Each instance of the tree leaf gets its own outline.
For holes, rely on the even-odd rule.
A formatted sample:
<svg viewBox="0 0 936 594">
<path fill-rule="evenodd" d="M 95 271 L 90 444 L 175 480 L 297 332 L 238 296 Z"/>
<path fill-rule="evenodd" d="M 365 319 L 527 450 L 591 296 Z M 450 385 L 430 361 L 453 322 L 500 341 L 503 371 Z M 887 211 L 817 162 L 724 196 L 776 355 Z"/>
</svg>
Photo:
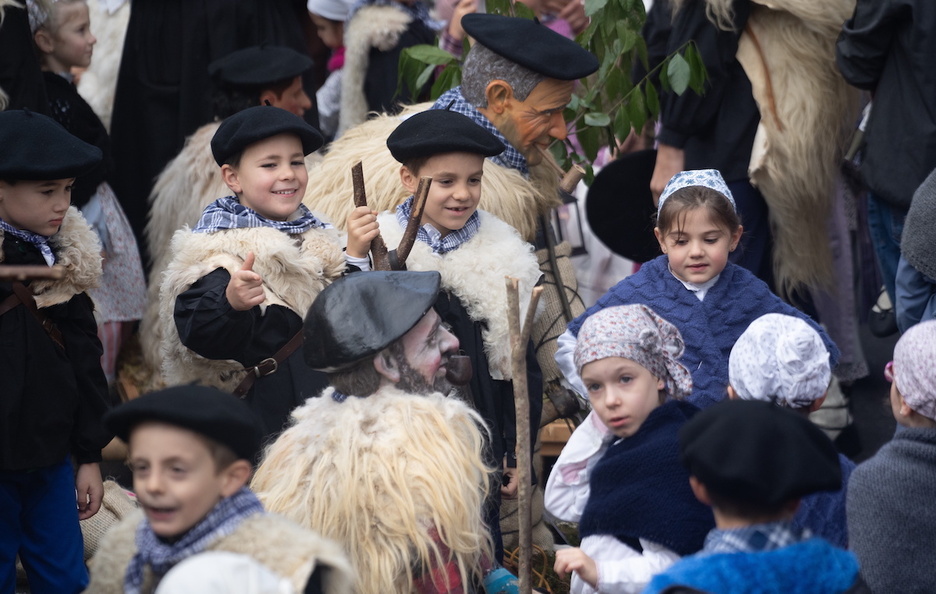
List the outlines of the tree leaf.
<svg viewBox="0 0 936 594">
<path fill-rule="evenodd" d="M 596 127 L 587 126 L 585 127 L 580 127 L 577 133 L 577 137 L 586 157 L 590 161 L 594 161 L 597 156 L 598 151 L 601 145 L 601 127 Z"/>
<path fill-rule="evenodd" d="M 452 54 L 433 45 L 422 44 L 409 47 L 403 50 L 410 58 L 426 64 L 441 65 L 445 65 L 457 61 Z"/>
<path fill-rule="evenodd" d="M 646 104 L 652 118 L 659 115 L 660 109 L 659 97 L 656 89 L 652 82 L 648 81 L 645 86 Z"/>
<path fill-rule="evenodd" d="M 690 67 L 686 60 L 679 54 L 674 54 L 671 58 L 667 67 L 667 75 L 671 86 L 674 92 L 680 95 L 684 93 L 688 86 L 690 78 Z"/>
<path fill-rule="evenodd" d="M 430 94 L 430 99 L 434 101 L 445 92 L 460 84 L 461 76 L 461 69 L 453 65 L 448 65 L 440 74 L 433 84 Z"/>
<path fill-rule="evenodd" d="M 608 0 L 585 0 L 585 12 L 586 16 L 591 17 L 604 8 L 608 2 Z"/>
<path fill-rule="evenodd" d="M 529 6 L 521 2 L 517 1 L 512 3 L 513 8 L 515 16 L 531 20 L 537 17 L 535 13 Z"/>
<path fill-rule="evenodd" d="M 610 125 L 611 119 L 608 114 L 600 112 L 589 112 L 584 115 L 584 123 L 589 126 L 602 127 Z"/>
<path fill-rule="evenodd" d="M 416 101 L 419 94 L 429 80 L 436 68 L 434 65 L 427 65 L 419 75 L 415 82 L 415 86 L 410 89 L 412 96 L 409 100 Z"/>
</svg>

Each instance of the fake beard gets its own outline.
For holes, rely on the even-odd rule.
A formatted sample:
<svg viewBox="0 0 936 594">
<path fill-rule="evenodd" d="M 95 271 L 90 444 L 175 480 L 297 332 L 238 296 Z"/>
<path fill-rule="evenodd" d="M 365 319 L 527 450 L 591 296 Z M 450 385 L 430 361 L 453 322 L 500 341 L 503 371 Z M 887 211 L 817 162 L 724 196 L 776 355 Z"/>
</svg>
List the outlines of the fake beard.
<svg viewBox="0 0 936 594">
<path fill-rule="evenodd" d="M 404 356 L 396 356 L 396 360 L 400 373 L 400 378 L 396 385 L 397 388 L 406 392 L 414 394 L 425 394 L 436 392 L 447 394 L 452 391 L 453 387 L 445 377 L 437 377 L 431 382 L 413 368 Z M 447 358 L 443 360 L 443 364 L 446 362 Z"/>
</svg>

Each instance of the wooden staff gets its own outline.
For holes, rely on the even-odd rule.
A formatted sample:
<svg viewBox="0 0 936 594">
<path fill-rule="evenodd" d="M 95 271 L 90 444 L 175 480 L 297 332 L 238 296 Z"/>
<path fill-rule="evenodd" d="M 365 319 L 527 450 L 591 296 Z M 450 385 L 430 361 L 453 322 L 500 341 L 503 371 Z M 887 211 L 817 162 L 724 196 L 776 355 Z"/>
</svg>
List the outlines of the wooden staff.
<svg viewBox="0 0 936 594">
<path fill-rule="evenodd" d="M 586 170 L 578 164 L 573 164 L 568 172 L 564 171 L 554 159 L 551 153 L 544 147 L 536 145 L 537 150 L 541 153 L 544 161 L 556 172 L 560 179 L 559 188 L 569 194 L 572 194 L 580 181 L 585 177 Z"/>
<path fill-rule="evenodd" d="M 510 336 L 512 380 L 516 415 L 518 502 L 518 524 L 520 552 L 518 570 L 520 594 L 530 594 L 532 590 L 532 574 L 531 570 L 532 550 L 531 453 L 529 396 L 527 383 L 526 354 L 534 317 L 542 287 L 533 288 L 526 316 L 522 326 L 520 326 L 519 285 L 518 279 L 506 276 Z"/>
<path fill-rule="evenodd" d="M 65 272 L 65 268 L 60 265 L 47 266 L 37 265 L 0 265 L 0 280 L 12 280 L 16 281 L 33 280 L 58 280 L 64 277 Z"/>
<path fill-rule="evenodd" d="M 429 190 L 433 179 L 429 176 L 422 176 L 417 187 L 411 212 L 405 232 L 397 249 L 393 250 L 389 253 L 389 262 L 392 270 L 405 270 L 405 262 L 416 240 Z"/>
<path fill-rule="evenodd" d="M 353 201 L 356 207 L 367 206 L 366 193 L 364 182 L 362 162 L 358 161 L 352 168 Z M 371 250 L 374 270 L 391 270 L 387 247 L 379 233 L 371 242 Z"/>
</svg>

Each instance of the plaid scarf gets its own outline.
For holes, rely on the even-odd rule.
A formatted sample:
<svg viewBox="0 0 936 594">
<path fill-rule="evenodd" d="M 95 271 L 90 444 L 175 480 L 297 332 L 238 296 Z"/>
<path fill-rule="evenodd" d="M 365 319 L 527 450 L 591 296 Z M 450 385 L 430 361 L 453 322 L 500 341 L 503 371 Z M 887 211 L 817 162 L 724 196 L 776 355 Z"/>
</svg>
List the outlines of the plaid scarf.
<svg viewBox="0 0 936 594">
<path fill-rule="evenodd" d="M 44 259 L 49 266 L 55 265 L 56 257 L 48 243 L 49 238 L 45 236 L 37 234 L 27 230 L 17 229 L 0 218 L 0 229 L 9 234 L 33 245 L 39 249 Z"/>
<path fill-rule="evenodd" d="M 391 6 L 400 10 L 412 17 L 413 19 L 422 23 L 428 28 L 433 31 L 438 32 L 445 28 L 446 24 L 444 21 L 436 20 L 431 17 L 428 6 L 423 1 L 416 1 L 409 5 L 393 0 L 358 0 L 353 6 L 345 22 L 349 22 L 359 10 L 367 6 Z"/>
<path fill-rule="evenodd" d="M 443 238 L 441 233 L 430 224 L 422 225 L 417 232 L 417 240 L 429 245 L 433 252 L 440 255 L 454 250 L 472 238 L 479 231 L 480 223 L 478 212 L 474 211 L 461 229 L 453 230 Z M 405 230 L 408 224 L 413 205 L 414 197 L 411 196 L 396 208 L 396 217 L 401 226 Z"/>
<path fill-rule="evenodd" d="M 502 153 L 489 159 L 502 166 L 517 170 L 526 177 L 530 174 L 525 157 L 515 148 L 491 122 L 464 98 L 458 86 L 442 94 L 433 105 L 431 109 L 443 109 L 455 112 L 471 118 L 474 122 L 493 134 L 506 148 Z"/>
<path fill-rule="evenodd" d="M 130 594 L 138 594 L 141 590 L 144 569 L 148 564 L 154 573 L 161 578 L 176 564 L 189 557 L 203 551 L 216 540 L 233 533 L 244 520 L 256 514 L 264 512 L 262 504 L 253 492 L 244 487 L 232 496 L 223 499 L 210 511 L 206 517 L 187 532 L 176 542 L 168 544 L 159 539 L 152 530 L 148 521 L 141 522 L 136 532 L 135 542 L 137 550 L 126 571 L 124 581 L 124 592 Z"/>
<path fill-rule="evenodd" d="M 806 528 L 796 528 L 789 522 L 775 522 L 728 530 L 714 529 L 707 535 L 702 553 L 709 554 L 749 552 L 763 552 L 770 551 L 785 547 L 810 538 L 813 534 Z"/>
<path fill-rule="evenodd" d="M 300 234 L 314 228 L 331 228 L 331 225 L 318 220 L 305 205 L 300 203 L 298 210 L 300 214 L 298 218 L 287 221 L 276 221 L 265 218 L 252 209 L 243 205 L 233 196 L 220 198 L 206 207 L 192 232 L 199 233 L 213 233 L 221 230 L 262 227 L 271 227 L 291 235 Z"/>
</svg>

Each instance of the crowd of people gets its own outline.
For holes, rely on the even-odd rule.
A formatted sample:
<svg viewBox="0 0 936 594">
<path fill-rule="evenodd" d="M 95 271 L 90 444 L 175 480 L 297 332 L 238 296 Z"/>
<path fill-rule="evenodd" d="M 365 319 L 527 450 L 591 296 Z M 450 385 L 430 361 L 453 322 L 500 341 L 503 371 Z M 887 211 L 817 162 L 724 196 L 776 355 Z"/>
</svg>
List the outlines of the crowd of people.
<svg viewBox="0 0 936 594">
<path fill-rule="evenodd" d="M 148 1 L 0 0 L 0 552 L 0 594 L 247 592 L 518 593 L 524 580 L 505 553 L 528 528 L 572 593 L 929 592 L 935 587 L 927 496 L 936 476 L 936 243 L 928 223 L 936 214 L 936 78 L 928 67 L 936 9 L 916 0 L 771 1 L 661 0 L 646 3 L 647 62 L 633 65 L 637 77 L 692 41 L 707 70 L 704 94 L 663 92 L 641 194 L 654 211 L 647 221 L 659 255 L 633 260 L 633 273 L 608 281 L 600 299 L 582 299 L 575 261 L 552 216 L 565 194 L 549 146 L 558 140 L 575 147 L 575 128 L 562 116 L 581 79 L 599 72 L 599 60 L 574 39 L 590 25 L 584 2 L 530 1 L 536 20 L 487 13 L 477 0 Z M 835 438 L 848 423 L 848 387 L 869 373 L 858 336 L 856 278 L 890 303 L 897 344 L 885 371 L 896 434 L 868 460 L 856 466 Z M 416 44 L 437 45 L 461 59 L 461 83 L 431 102 L 409 104 L 429 89 L 406 89 L 396 74 L 401 51 Z M 91 14 L 110 20 L 104 47 L 122 56 L 110 83 L 81 91 L 97 45 Z M 551 470 L 535 461 L 540 427 L 560 417 L 577 425 Z M 101 475 L 105 452 L 130 468 L 125 485 Z M 120 369 L 132 349 L 140 353 L 132 382 Z M 532 508 L 532 528 L 516 518 Z M 566 543 L 560 524 L 577 528 Z M 856 263 L 872 248 L 869 269 Z M 859 152 L 847 151 L 857 129 Z"/>
</svg>

